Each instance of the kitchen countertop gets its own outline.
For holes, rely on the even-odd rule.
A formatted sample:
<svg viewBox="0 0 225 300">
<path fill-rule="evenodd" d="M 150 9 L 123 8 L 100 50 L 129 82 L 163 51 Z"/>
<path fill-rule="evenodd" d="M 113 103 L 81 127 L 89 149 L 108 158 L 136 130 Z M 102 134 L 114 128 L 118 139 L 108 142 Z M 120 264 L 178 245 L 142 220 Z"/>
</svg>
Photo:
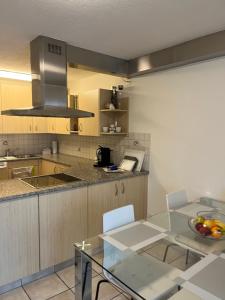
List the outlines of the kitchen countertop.
<svg viewBox="0 0 225 300">
<path fill-rule="evenodd" d="M 27 196 L 38 195 L 40 194 L 53 192 L 55 191 L 66 190 L 79 187 L 122 179 L 137 176 L 147 175 L 150 173 L 148 171 L 136 172 L 112 173 L 107 173 L 102 170 L 102 168 L 97 168 L 93 167 L 94 161 L 89 159 L 69 155 L 59 154 L 54 155 L 47 155 L 37 158 L 70 166 L 64 173 L 80 178 L 83 181 L 77 181 L 63 184 L 59 186 L 42 188 L 38 189 L 32 187 L 18 179 L 2 180 L 0 182 L 0 201 L 6 200 L 10 200 Z M 21 160 L 21 158 L 17 158 L 16 160 Z M 34 159 L 32 158 L 26 158 L 29 159 Z M 11 161 L 16 161 L 14 159 Z"/>
</svg>

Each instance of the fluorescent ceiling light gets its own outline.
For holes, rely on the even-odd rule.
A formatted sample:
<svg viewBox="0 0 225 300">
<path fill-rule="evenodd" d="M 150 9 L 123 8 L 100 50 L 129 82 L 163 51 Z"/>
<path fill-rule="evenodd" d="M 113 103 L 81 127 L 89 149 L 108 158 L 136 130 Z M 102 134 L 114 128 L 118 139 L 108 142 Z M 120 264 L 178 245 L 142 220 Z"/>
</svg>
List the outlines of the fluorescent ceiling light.
<svg viewBox="0 0 225 300">
<path fill-rule="evenodd" d="M 0 70 L 0 78 L 4 78 L 13 79 L 27 81 L 31 81 L 31 74 L 27 74 L 23 73 L 13 72 Z"/>
</svg>

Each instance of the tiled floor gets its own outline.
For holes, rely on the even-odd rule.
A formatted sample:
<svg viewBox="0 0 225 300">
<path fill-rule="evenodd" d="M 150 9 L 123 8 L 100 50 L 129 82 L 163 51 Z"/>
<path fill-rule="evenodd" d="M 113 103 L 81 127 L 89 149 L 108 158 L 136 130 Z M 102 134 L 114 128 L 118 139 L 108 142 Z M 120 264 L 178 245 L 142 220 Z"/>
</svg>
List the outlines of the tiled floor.
<svg viewBox="0 0 225 300">
<path fill-rule="evenodd" d="M 71 266 L 48 276 L 24 285 L 7 293 L 0 295 L 0 300 L 44 300 L 48 299 L 57 300 L 75 300 L 74 273 L 74 266 Z M 185 255 L 186 251 L 184 249 L 177 247 L 170 247 L 166 262 L 182 270 L 186 269 L 199 260 L 198 256 L 191 253 L 189 257 L 189 261 L 187 267 L 185 264 Z M 130 297 L 121 291 L 108 283 L 103 283 L 100 289 L 99 300 L 126 300 Z M 162 261 L 164 252 L 168 242 L 164 240 L 156 243 L 145 250 L 144 255 L 151 255 Z M 101 274 L 101 268 L 97 264 L 93 264 L 92 280 L 93 298 L 94 300 L 97 282 L 102 279 Z M 102 260 L 100 256 L 98 260 Z"/>
</svg>

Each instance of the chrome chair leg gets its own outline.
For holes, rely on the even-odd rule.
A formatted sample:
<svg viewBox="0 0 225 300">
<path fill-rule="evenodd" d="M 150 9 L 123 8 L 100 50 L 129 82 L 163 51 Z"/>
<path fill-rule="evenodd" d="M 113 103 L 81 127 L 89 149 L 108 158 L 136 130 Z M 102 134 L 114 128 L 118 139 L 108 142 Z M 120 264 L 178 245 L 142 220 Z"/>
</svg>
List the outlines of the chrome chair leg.
<svg viewBox="0 0 225 300">
<path fill-rule="evenodd" d="M 170 247 L 173 246 L 177 246 L 179 245 L 173 243 L 168 245 L 167 246 L 165 252 L 164 251 L 163 262 L 167 261 L 166 260 L 167 254 Z"/>
<path fill-rule="evenodd" d="M 95 300 L 98 300 L 99 292 L 100 287 L 101 283 L 105 283 L 103 282 L 108 283 L 109 283 L 109 281 L 105 279 L 104 279 L 102 280 L 101 280 L 98 282 L 96 291 Z"/>
<path fill-rule="evenodd" d="M 168 251 L 171 246 L 178 246 L 179 248 L 179 245 L 173 243 L 168 245 L 167 246 L 165 252 L 164 251 L 163 262 L 167 261 L 166 260 L 166 256 L 167 258 Z M 187 266 L 188 262 L 190 251 L 188 248 L 186 252 L 186 258 L 185 263 Z"/>
<path fill-rule="evenodd" d="M 186 259 L 185 263 L 187 266 L 188 262 L 190 251 L 191 250 L 187 249 L 186 254 Z"/>
</svg>

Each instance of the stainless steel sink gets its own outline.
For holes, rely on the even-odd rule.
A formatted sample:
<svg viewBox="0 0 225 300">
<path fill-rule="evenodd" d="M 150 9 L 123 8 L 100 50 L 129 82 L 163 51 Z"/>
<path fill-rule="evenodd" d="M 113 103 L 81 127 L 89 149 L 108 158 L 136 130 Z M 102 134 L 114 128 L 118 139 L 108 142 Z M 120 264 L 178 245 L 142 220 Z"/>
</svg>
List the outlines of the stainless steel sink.
<svg viewBox="0 0 225 300">
<path fill-rule="evenodd" d="M 18 158 L 15 156 L 3 156 L 5 157 L 0 157 L 0 160 L 2 161 L 13 160 Z"/>
<path fill-rule="evenodd" d="M 23 178 L 19 179 L 33 187 L 38 188 L 43 188 L 48 187 L 61 185 L 67 183 L 75 182 L 77 181 L 81 181 L 82 179 L 63 173 L 57 173 L 59 174 L 54 174 L 39 176 L 35 176 Z"/>
</svg>

